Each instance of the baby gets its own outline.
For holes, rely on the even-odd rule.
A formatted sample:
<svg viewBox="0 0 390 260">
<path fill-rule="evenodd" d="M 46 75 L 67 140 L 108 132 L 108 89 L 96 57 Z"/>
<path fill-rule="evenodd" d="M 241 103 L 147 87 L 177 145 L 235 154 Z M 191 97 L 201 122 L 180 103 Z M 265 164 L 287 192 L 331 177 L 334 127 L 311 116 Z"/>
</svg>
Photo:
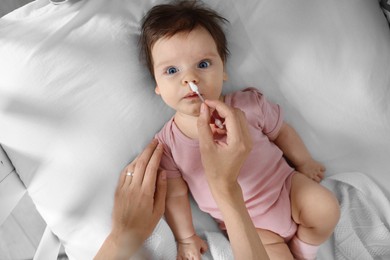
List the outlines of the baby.
<svg viewBox="0 0 390 260">
<path fill-rule="evenodd" d="M 197 1 L 175 1 L 169 4 L 158 5 L 152 8 L 143 19 L 140 43 L 148 67 L 156 82 L 155 92 L 162 97 L 165 103 L 177 112 L 156 136 L 160 143 L 164 143 L 164 154 L 159 166 L 167 172 L 168 184 L 165 217 L 173 232 L 178 243 L 178 259 L 200 259 L 202 254 L 207 248 L 207 244 L 196 235 L 192 221 L 188 193 L 188 187 L 201 210 L 208 213 L 218 222 L 221 229 L 225 229 L 224 220 L 211 194 L 204 174 L 200 156 L 197 127 L 197 121 L 202 101 L 190 88 L 189 82 L 196 84 L 203 99 L 214 100 L 218 99 L 245 112 L 253 142 L 253 150 L 242 167 L 238 178 L 250 216 L 265 247 L 270 259 L 315 259 L 318 248 L 332 233 L 339 218 L 339 205 L 332 193 L 319 184 L 324 175 L 325 168 L 312 158 L 296 131 L 284 121 L 281 108 L 267 100 L 262 93 L 252 87 L 226 95 L 222 95 L 223 82 L 229 79 L 225 69 L 228 52 L 226 38 L 221 25 L 227 20 Z M 225 132 L 214 125 L 209 124 L 218 142 L 226 142 Z"/>
</svg>

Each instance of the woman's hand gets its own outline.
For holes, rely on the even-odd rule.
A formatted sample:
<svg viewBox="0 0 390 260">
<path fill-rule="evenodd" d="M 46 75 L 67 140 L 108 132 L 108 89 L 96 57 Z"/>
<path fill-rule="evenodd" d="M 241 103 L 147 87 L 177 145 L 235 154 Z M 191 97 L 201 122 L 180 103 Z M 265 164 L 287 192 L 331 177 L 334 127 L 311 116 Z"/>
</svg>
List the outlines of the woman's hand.
<svg viewBox="0 0 390 260">
<path fill-rule="evenodd" d="M 123 230 L 133 230 L 143 241 L 151 234 L 164 212 L 165 204 L 166 184 L 165 173 L 161 171 L 159 178 L 157 173 L 163 149 L 155 139 L 130 165 L 125 168 L 120 177 L 118 185 L 115 194 L 115 200 L 113 214 L 113 230 L 119 232 Z M 132 176 L 127 175 L 132 173 Z"/>
<path fill-rule="evenodd" d="M 241 168 L 253 146 L 249 132 L 247 122 L 245 115 L 241 110 L 230 107 L 219 101 L 212 101 L 206 100 L 206 105 L 202 104 L 201 111 L 198 121 L 198 130 L 200 147 L 202 162 L 210 189 L 215 200 L 223 216 L 235 259 L 269 259 L 267 254 L 250 217 L 245 204 L 241 188 L 237 180 Z M 226 133 L 227 137 L 226 142 L 215 141 L 213 134 L 209 124 L 210 120 L 210 112 L 208 107 L 215 109 L 220 116 L 225 120 Z"/>
<path fill-rule="evenodd" d="M 222 181 L 232 184 L 236 182 L 241 168 L 252 148 L 252 141 L 249 132 L 245 115 L 241 110 L 228 106 L 224 103 L 217 100 L 206 100 L 206 105 L 202 104 L 201 109 L 201 113 L 198 119 L 198 131 L 202 163 L 205 169 L 206 174 L 210 184 L 211 183 Z M 210 112 L 209 107 L 216 110 L 219 115 L 224 119 L 225 123 L 227 137 L 225 142 L 214 141 L 213 132 L 210 127 Z"/>
<path fill-rule="evenodd" d="M 137 158 L 122 171 L 116 190 L 115 195 L 114 207 L 112 217 L 112 230 L 95 258 L 96 259 L 127 259 L 137 251 L 144 241 L 153 231 L 163 214 L 165 207 L 165 201 L 167 186 L 165 171 L 158 174 L 158 170 L 163 150 L 157 140 L 153 140 Z"/>
</svg>

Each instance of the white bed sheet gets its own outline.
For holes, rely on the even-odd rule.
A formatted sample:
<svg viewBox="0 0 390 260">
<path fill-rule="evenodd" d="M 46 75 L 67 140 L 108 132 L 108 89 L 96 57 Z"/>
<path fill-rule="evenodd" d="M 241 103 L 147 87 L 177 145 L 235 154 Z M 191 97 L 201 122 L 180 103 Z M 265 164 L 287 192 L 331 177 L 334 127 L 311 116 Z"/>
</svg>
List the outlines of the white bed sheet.
<svg viewBox="0 0 390 260">
<path fill-rule="evenodd" d="M 375 259 L 377 260 L 390 258 L 390 203 L 379 187 L 369 178 L 365 174 L 356 172 L 350 172 L 333 175 L 331 178 L 326 179 L 323 184 L 335 193 L 340 202 L 341 212 L 341 218 L 331 238 L 322 247 L 319 253 L 319 259 L 325 259 L 351 260 L 354 259 Z"/>
<path fill-rule="evenodd" d="M 367 175 L 357 172 L 346 172 L 336 174 L 324 180 L 322 184 L 333 192 L 340 202 L 341 212 L 341 218 L 331 238 L 322 245 L 317 256 L 319 260 L 328 260 L 332 259 L 343 260 L 384 260 L 390 258 L 390 203 L 382 191 Z M 207 240 L 210 250 L 203 258 L 206 259 L 233 260 L 229 243 L 225 236 L 219 232 L 215 224 L 214 225 L 208 217 L 193 205 L 196 229 L 203 238 Z"/>
<path fill-rule="evenodd" d="M 55 6 L 44 0 L 38 0 L 0 19 L 0 72 L 0 142 L 10 158 L 41 215 L 63 244 L 70 259 L 91 259 L 109 232 L 113 195 L 119 172 L 144 146 L 172 113 L 153 92 L 153 82 L 138 60 L 137 38 L 139 33 L 139 22 L 146 10 L 159 1 L 83 0 Z M 225 86 L 225 92 L 249 86 L 257 87 L 285 110 L 286 120 L 297 129 L 315 158 L 326 165 L 329 176 L 347 172 L 362 172 L 380 186 L 386 197 L 390 198 L 390 139 L 388 135 L 390 131 L 390 39 L 389 26 L 377 2 L 366 0 L 328 0 L 324 1 L 252 0 L 243 2 L 230 0 L 206 0 L 208 4 L 230 20 L 227 32 L 231 53 L 227 68 L 230 80 Z M 163 220 L 158 229 L 146 244 L 156 258 L 171 259 L 175 250 L 161 250 L 174 247 L 172 235 Z M 205 224 L 206 236 L 212 240 L 221 238 Z"/>
</svg>

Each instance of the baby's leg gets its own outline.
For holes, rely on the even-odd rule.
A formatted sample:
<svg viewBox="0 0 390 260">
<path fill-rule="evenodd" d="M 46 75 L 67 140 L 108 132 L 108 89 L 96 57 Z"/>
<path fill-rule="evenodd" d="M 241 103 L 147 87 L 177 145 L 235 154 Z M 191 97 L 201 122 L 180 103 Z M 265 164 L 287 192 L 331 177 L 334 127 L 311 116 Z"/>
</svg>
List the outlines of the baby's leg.
<svg viewBox="0 0 390 260">
<path fill-rule="evenodd" d="M 327 240 L 332 233 L 340 217 L 340 211 L 338 202 L 335 196 L 327 189 L 316 182 L 308 178 L 300 173 L 296 173 L 292 178 L 291 191 L 290 195 L 291 199 L 292 213 L 292 218 L 298 225 L 298 229 L 294 240 L 300 244 L 297 247 L 305 248 L 305 244 L 307 244 L 306 248 L 313 253 L 313 246 L 318 246 Z M 298 243 L 292 243 L 296 245 Z M 291 248 L 293 253 L 293 248 Z"/>
<path fill-rule="evenodd" d="M 289 248 L 282 237 L 281 237 L 277 234 L 268 230 L 261 229 L 257 229 L 257 233 L 258 233 L 267 253 L 270 259 L 271 260 L 293 260 L 293 257 L 291 253 Z"/>
</svg>

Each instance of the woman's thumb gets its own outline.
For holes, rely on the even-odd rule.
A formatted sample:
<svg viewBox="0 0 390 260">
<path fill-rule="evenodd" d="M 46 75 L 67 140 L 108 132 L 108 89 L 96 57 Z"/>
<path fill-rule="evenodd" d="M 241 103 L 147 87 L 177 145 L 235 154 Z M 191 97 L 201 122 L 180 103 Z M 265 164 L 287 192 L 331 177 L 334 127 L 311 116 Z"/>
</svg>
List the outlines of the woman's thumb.
<svg viewBox="0 0 390 260">
<path fill-rule="evenodd" d="M 212 142 L 213 140 L 212 132 L 210 128 L 210 112 L 208 106 L 204 103 L 202 103 L 201 105 L 200 114 L 197 122 L 199 141 L 201 146 L 205 143 Z"/>
</svg>

